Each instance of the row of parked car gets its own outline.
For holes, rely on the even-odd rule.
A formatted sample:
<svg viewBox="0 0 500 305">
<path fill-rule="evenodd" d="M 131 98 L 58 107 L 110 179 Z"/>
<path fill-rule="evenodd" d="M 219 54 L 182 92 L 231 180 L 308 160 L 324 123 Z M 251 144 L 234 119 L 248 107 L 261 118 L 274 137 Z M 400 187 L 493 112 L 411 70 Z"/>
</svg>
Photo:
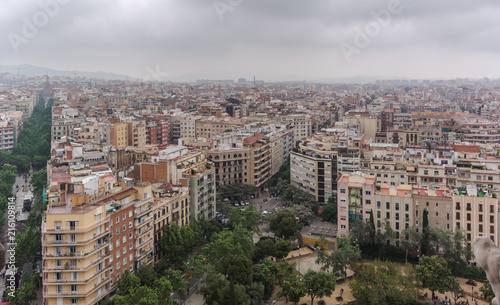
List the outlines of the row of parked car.
<svg viewBox="0 0 500 305">
<path fill-rule="evenodd" d="M 249 205 L 249 201 L 241 201 L 235 200 L 234 202 L 234 206 L 237 207 L 242 206 Z"/>
</svg>

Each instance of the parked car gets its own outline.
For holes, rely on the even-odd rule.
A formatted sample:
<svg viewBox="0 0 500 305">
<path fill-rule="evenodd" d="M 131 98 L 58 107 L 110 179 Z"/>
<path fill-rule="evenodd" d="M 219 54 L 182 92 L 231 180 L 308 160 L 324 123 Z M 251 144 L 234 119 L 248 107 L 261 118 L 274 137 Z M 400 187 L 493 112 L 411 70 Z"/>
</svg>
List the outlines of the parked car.
<svg viewBox="0 0 500 305">
<path fill-rule="evenodd" d="M 234 205 L 235 207 L 239 207 L 239 205 L 238 201 L 234 201 Z"/>
<path fill-rule="evenodd" d="M 469 279 L 466 283 L 466 284 L 474 286 L 477 286 L 477 282 L 475 280 L 471 279 Z"/>
<path fill-rule="evenodd" d="M 245 205 L 249 205 L 250 204 L 248 200 L 247 202 L 246 200 Z"/>
<path fill-rule="evenodd" d="M 266 197 L 263 201 L 263 202 L 267 202 L 268 200 Z"/>
</svg>

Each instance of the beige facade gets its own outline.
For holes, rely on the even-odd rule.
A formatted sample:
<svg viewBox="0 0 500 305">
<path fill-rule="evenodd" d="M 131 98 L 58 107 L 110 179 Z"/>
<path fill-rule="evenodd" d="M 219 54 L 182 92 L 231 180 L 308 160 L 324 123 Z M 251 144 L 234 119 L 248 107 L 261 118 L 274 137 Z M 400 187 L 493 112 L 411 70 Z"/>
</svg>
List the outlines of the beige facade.
<svg viewBox="0 0 500 305">
<path fill-rule="evenodd" d="M 111 128 L 111 145 L 116 147 L 117 148 L 124 148 L 128 146 L 128 124 L 126 123 L 116 123 L 118 124 L 114 124 Z"/>
<path fill-rule="evenodd" d="M 146 122 L 144 121 L 131 121 L 133 122 L 128 122 L 128 129 L 127 133 L 128 139 L 128 146 L 140 147 L 146 145 Z"/>
<path fill-rule="evenodd" d="M 43 285 L 43 291 L 44 305 L 95 304 L 110 292 L 110 271 L 109 232 L 107 215 L 103 206 L 95 206 L 91 205 L 79 206 L 75 201 L 73 206 L 53 206 L 48 208 L 42 226 Z"/>
<path fill-rule="evenodd" d="M 461 228 L 466 235 L 467 241 L 472 242 L 477 236 L 484 236 L 490 238 L 498 247 L 499 243 L 499 238 L 498 221 L 500 215 L 497 198 L 494 198 L 489 196 L 481 197 L 477 196 L 461 195 L 457 191 L 453 193 L 452 200 L 453 204 L 452 204 L 454 220 L 454 228 Z"/>
</svg>

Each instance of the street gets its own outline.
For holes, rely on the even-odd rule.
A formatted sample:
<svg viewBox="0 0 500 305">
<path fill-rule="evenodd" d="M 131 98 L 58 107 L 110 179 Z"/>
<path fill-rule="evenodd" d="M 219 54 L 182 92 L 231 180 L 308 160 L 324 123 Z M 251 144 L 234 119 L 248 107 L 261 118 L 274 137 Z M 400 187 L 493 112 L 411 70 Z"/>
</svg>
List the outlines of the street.
<svg viewBox="0 0 500 305">
<path fill-rule="evenodd" d="M 15 204 L 16 218 L 16 228 L 19 222 L 24 222 L 28 219 L 29 211 L 22 212 L 25 195 L 33 196 L 29 182 L 30 177 L 27 178 L 28 184 L 22 174 L 21 176 L 17 175 L 15 183 L 13 187 L 13 195 L 16 196 Z M 7 220 L 8 213 L 6 212 L 4 216 L 5 220 L 5 224 L 4 229 L 2 235 L 2 242 L 5 248 L 8 249 L 6 241 L 8 218 Z M 1 278 L 0 283 L 0 296 L 2 296 L 5 289 L 5 280 Z M 8 262 L 8 254 L 6 254 L 6 262 Z M 0 271 L 1 273 L 5 272 L 5 268 Z"/>
</svg>

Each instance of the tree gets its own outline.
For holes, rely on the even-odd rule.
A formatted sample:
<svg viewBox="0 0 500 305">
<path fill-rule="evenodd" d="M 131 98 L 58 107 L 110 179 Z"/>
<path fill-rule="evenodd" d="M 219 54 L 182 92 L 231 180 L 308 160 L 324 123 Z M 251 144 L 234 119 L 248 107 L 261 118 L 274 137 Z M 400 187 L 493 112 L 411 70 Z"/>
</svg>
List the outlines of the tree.
<svg viewBox="0 0 500 305">
<path fill-rule="evenodd" d="M 285 279 L 282 285 L 282 290 L 278 293 L 277 297 L 285 297 L 287 302 L 289 301 L 294 302 L 295 305 L 299 302 L 301 298 L 307 294 L 306 286 L 304 281 L 293 272 L 289 277 Z"/>
<path fill-rule="evenodd" d="M 422 255 L 428 255 L 429 250 L 430 236 L 430 231 L 428 217 L 428 211 L 424 208 L 423 215 L 423 234 L 421 242 L 421 247 Z"/>
<path fill-rule="evenodd" d="M 482 287 L 479 288 L 479 291 L 483 294 L 484 298 L 486 301 L 491 303 L 491 302 L 495 296 L 491 286 L 490 282 L 487 280 Z"/>
<path fill-rule="evenodd" d="M 464 292 L 456 278 L 452 278 L 450 285 L 449 290 L 450 291 L 456 305 L 458 300 L 465 297 L 465 296 Z"/>
<path fill-rule="evenodd" d="M 180 229 L 177 222 L 173 222 L 165 229 L 164 234 L 160 244 L 164 253 L 164 260 L 171 266 L 179 266 L 187 257 L 186 251 L 183 239 L 181 235 Z"/>
<path fill-rule="evenodd" d="M 270 231 L 274 233 L 277 238 L 282 239 L 288 239 L 293 240 L 297 239 L 300 235 L 299 231 L 300 227 L 296 219 L 296 216 L 292 210 L 286 208 L 278 209 L 278 212 L 270 217 L 269 223 L 269 227 Z"/>
<path fill-rule="evenodd" d="M 330 271 L 337 277 L 345 278 L 347 275 L 347 269 L 349 265 L 353 268 L 361 254 L 357 247 L 353 246 L 349 236 L 343 237 L 337 240 L 338 245 L 338 249 L 334 251 L 329 255 L 322 251 L 318 251 L 318 256 L 315 264 L 324 264 L 320 269 Z"/>
<path fill-rule="evenodd" d="M 430 229 L 429 240 L 429 251 L 434 254 L 441 255 L 447 262 L 449 267 L 453 274 L 461 274 L 462 271 L 467 268 L 467 261 L 471 259 L 472 253 L 471 248 L 467 246 L 468 244 L 465 233 L 461 229 L 457 228 L 454 232 L 437 227 Z"/>
<path fill-rule="evenodd" d="M 219 300 L 219 291 L 226 285 L 228 281 L 222 278 L 220 274 L 216 272 L 212 269 L 209 269 L 206 277 L 205 284 L 200 287 L 200 294 L 204 297 L 206 304 L 213 304 Z"/>
<path fill-rule="evenodd" d="M 324 221 L 327 221 L 333 223 L 337 223 L 337 201 L 336 197 L 330 196 L 328 199 L 327 203 L 323 208 L 322 213 L 321 211 L 321 216 Z"/>
<path fill-rule="evenodd" d="M 153 284 L 156 279 L 157 281 L 157 275 L 152 265 L 142 265 L 134 274 L 140 281 L 140 285 L 151 287 L 152 287 Z"/>
<path fill-rule="evenodd" d="M 328 248 L 328 241 L 326 235 L 327 234 L 321 234 L 317 242 L 317 246 L 322 249 Z"/>
<path fill-rule="evenodd" d="M 323 271 L 314 271 L 310 269 L 304 276 L 305 285 L 307 294 L 311 297 L 311 305 L 312 305 L 315 297 L 322 298 L 326 296 L 330 297 L 334 290 L 335 290 L 336 278 L 333 274 L 330 274 Z"/>
<path fill-rule="evenodd" d="M 257 262 L 269 256 L 274 256 L 275 254 L 275 242 L 274 238 L 264 236 L 260 238 L 260 239 L 255 245 L 253 256 L 253 261 Z"/>
<path fill-rule="evenodd" d="M 184 272 L 199 278 L 200 277 L 207 271 L 207 266 L 206 261 L 202 255 L 195 255 L 187 260 L 183 268 Z"/>
<path fill-rule="evenodd" d="M 296 274 L 297 272 L 295 263 L 289 263 L 286 261 L 282 261 L 280 262 L 276 262 L 275 265 L 275 271 L 276 269 L 275 278 L 275 284 L 282 286 L 283 282 L 292 274 Z"/>
<path fill-rule="evenodd" d="M 160 304 L 168 304 L 171 299 L 170 298 L 171 293 L 173 292 L 173 288 L 171 283 L 166 277 L 162 277 L 154 281 L 153 286 L 157 296 L 157 298 Z"/>
<path fill-rule="evenodd" d="M 132 274 L 127 270 L 125 270 L 117 285 L 118 291 L 117 290 L 118 295 L 125 295 L 129 294 L 132 290 L 140 286 L 140 279 L 136 275 Z"/>
<path fill-rule="evenodd" d="M 265 297 L 264 289 L 264 285 L 258 282 L 253 282 L 246 286 L 245 288 L 247 296 L 249 297 L 250 305 L 262 305 L 263 301 Z"/>
<path fill-rule="evenodd" d="M 405 250 L 405 261 L 407 261 L 408 255 L 408 253 L 410 250 L 418 248 L 421 242 L 421 235 L 418 231 L 417 233 L 417 228 L 413 226 L 406 228 L 403 231 L 403 235 L 404 237 L 401 243 L 402 248 Z"/>
<path fill-rule="evenodd" d="M 38 256 L 41 251 L 42 246 L 41 241 L 41 233 L 38 229 L 34 228 L 28 227 L 24 233 L 18 233 L 15 238 L 16 242 L 16 261 L 15 263 L 17 268 L 22 269 L 26 263 L 34 262 L 36 257 Z"/>
<path fill-rule="evenodd" d="M 27 273 L 23 273 L 22 278 L 22 283 L 16 292 L 14 297 L 9 297 L 10 301 L 11 301 L 10 305 L 22 305 L 29 304 L 33 301 L 37 300 L 37 286 L 36 284 L 38 280 L 38 275 L 30 275 Z"/>
<path fill-rule="evenodd" d="M 246 305 L 250 305 L 250 300 L 243 285 L 235 284 L 232 281 L 227 284 L 227 280 L 225 285 L 218 293 L 218 299 L 217 304 L 222 305 L 232 305 L 237 304 Z"/>
<path fill-rule="evenodd" d="M 442 258 L 437 256 L 422 256 L 419 261 L 419 263 L 416 267 L 417 275 L 423 286 L 431 290 L 433 298 L 436 291 L 443 293 L 448 290 L 453 279 L 452 277 L 446 261 Z"/>
<path fill-rule="evenodd" d="M 115 301 L 115 305 L 159 305 L 157 294 L 155 290 L 150 288 L 146 286 L 138 286 L 132 289 L 127 295 L 120 295 Z"/>
<path fill-rule="evenodd" d="M 229 222 L 230 226 L 234 228 L 238 225 L 242 225 L 246 230 L 251 231 L 257 231 L 258 229 L 257 227 L 260 222 L 262 217 L 255 206 L 251 205 L 244 209 L 234 209 L 231 214 L 229 218 Z"/>
<path fill-rule="evenodd" d="M 223 258 L 223 261 L 221 273 L 225 275 L 231 281 L 235 283 L 244 285 L 248 283 L 251 279 L 252 273 L 252 263 L 250 259 L 246 256 L 242 255 L 234 255 L 230 254 Z"/>
<path fill-rule="evenodd" d="M 276 243 L 276 244 L 274 256 L 275 256 L 277 260 L 283 260 L 288 255 L 292 248 L 291 246 L 291 242 L 288 240 L 281 240 Z"/>
<path fill-rule="evenodd" d="M 274 284 L 276 280 L 275 273 L 276 275 L 276 268 L 273 262 L 268 259 L 265 259 L 254 265 L 251 272 L 253 276 L 253 281 L 260 283 L 264 286 L 264 291 L 265 295 L 269 295 L 273 288 Z"/>
<path fill-rule="evenodd" d="M 399 304 L 397 305 L 413 304 L 418 296 L 418 281 L 416 280 L 414 268 L 408 264 L 403 268 L 391 262 L 386 262 L 376 261 L 374 265 L 362 265 L 357 270 L 354 281 L 350 282 L 349 285 L 354 296 L 360 304 L 372 305 L 379 304 Z"/>
<path fill-rule="evenodd" d="M 224 269 L 225 258 L 230 255 L 246 256 L 250 259 L 253 253 L 254 245 L 251 234 L 250 232 L 239 225 L 233 230 L 225 229 L 220 233 L 214 235 L 213 242 L 204 247 L 203 252 L 208 262 L 212 264 L 217 271 L 222 272 Z"/>
</svg>

